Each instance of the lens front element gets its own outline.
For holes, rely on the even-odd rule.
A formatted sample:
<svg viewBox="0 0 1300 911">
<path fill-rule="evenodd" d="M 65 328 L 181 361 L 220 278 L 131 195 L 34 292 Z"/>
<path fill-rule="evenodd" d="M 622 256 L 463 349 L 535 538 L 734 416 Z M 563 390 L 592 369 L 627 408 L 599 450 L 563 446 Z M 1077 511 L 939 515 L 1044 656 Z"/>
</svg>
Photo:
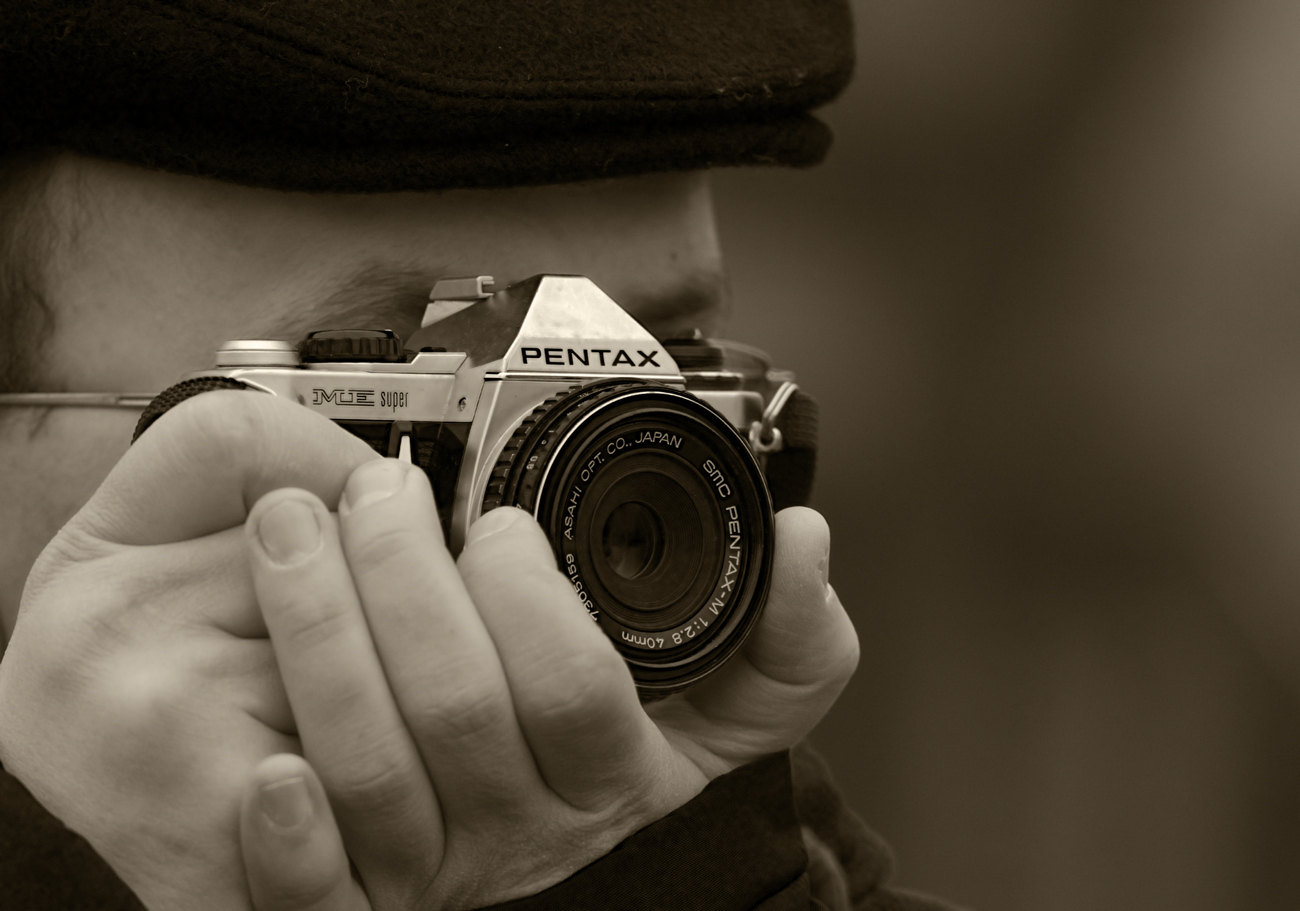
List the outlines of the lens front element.
<svg viewBox="0 0 1300 911">
<path fill-rule="evenodd" d="M 643 502 L 634 500 L 620 503 L 611 510 L 602 527 L 602 550 L 606 563 L 619 576 L 627 580 L 635 580 L 662 565 L 664 533 L 663 523 L 654 508 Z"/>
<path fill-rule="evenodd" d="M 584 386 L 549 406 L 513 444 L 500 487 L 500 503 L 532 510 L 550 537 L 560 565 L 592 618 L 600 624 L 627 660 L 644 697 L 683 689 L 717 667 L 740 646 L 757 618 L 766 597 L 770 573 L 772 510 L 762 475 L 746 444 L 725 419 L 690 394 L 665 386 L 618 379 Z"/>
</svg>

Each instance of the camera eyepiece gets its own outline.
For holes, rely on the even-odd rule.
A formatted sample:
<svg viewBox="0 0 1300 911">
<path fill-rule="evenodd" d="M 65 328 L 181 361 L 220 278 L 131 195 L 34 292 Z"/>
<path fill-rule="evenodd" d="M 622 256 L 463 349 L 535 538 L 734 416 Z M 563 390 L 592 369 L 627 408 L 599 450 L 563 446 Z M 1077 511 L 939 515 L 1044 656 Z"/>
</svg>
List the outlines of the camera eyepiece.
<svg viewBox="0 0 1300 911">
<path fill-rule="evenodd" d="M 650 698 L 683 689 L 722 663 L 742 644 L 760 613 L 770 584 L 773 511 L 761 470 L 744 441 L 727 420 L 691 394 L 656 383 L 617 379 L 591 383 L 545 401 L 520 425 L 499 459 L 483 503 L 484 511 L 506 504 L 532 511 L 550 538 L 559 563 L 594 620 L 599 623 L 627 661 L 643 697 Z"/>
</svg>

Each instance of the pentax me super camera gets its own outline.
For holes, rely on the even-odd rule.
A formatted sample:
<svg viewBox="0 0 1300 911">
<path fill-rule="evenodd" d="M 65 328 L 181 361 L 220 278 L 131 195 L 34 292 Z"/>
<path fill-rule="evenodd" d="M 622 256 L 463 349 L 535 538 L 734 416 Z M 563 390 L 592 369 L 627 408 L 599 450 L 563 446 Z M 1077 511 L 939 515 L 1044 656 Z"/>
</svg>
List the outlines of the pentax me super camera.
<svg viewBox="0 0 1300 911">
<path fill-rule="evenodd" d="M 419 465 L 431 480 L 449 547 L 458 553 L 475 518 L 499 506 L 517 506 L 532 514 L 550 538 L 559 565 L 589 613 L 627 660 L 643 699 L 681 690 L 717 668 L 740 647 L 761 613 L 769 588 L 773 555 L 773 501 L 764 472 L 765 461 L 789 456 L 778 419 L 794 395 L 806 411 L 812 400 L 795 392 L 792 375 L 771 369 L 764 354 L 746 346 L 694 337 L 660 342 L 586 277 L 543 274 L 498 291 L 488 276 L 438 282 L 421 327 L 405 343 L 388 330 L 330 330 L 310 333 L 298 346 L 279 341 L 233 340 L 219 348 L 214 369 L 196 373 L 160 395 L 143 415 L 136 436 L 168 408 L 191 395 L 214 388 L 247 388 L 287 397 L 337 422 L 381 453 Z M 783 480 L 785 486 L 811 483 L 811 445 L 788 466 L 809 477 Z"/>
</svg>

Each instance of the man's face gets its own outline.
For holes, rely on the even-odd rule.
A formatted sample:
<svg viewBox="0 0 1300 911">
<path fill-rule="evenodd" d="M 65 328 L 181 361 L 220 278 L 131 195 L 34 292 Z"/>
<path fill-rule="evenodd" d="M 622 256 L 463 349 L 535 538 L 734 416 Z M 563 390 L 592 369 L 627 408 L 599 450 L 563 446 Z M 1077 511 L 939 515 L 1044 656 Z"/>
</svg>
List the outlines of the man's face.
<svg viewBox="0 0 1300 911">
<path fill-rule="evenodd" d="M 486 274 L 508 284 L 540 272 L 586 274 L 658 336 L 695 327 L 710 331 L 722 314 L 722 270 L 707 176 L 700 173 L 660 175 L 550 187 L 364 195 L 319 195 L 252 189 L 67 156 L 58 163 L 48 208 L 61 235 L 52 252 L 44 285 L 54 319 L 54 332 L 40 352 L 42 391 L 158 392 L 187 372 L 209 367 L 216 345 L 230 338 L 297 339 L 314 328 L 391 328 L 406 337 L 418 326 L 432 284 L 442 276 Z M 129 411 L 61 408 L 0 413 L 0 444 L 7 469 L 0 486 L 0 624 L 10 630 L 30 564 L 55 532 L 87 498 L 127 448 L 137 414 Z"/>
</svg>

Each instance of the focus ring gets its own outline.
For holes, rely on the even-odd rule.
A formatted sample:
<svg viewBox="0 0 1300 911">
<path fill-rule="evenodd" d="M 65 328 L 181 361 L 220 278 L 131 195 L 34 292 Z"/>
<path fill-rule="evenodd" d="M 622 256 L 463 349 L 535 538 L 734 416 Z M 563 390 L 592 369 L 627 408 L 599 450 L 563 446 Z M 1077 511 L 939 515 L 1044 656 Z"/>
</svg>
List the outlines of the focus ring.
<svg viewBox="0 0 1300 911">
<path fill-rule="evenodd" d="M 558 403 L 579 387 L 575 386 L 567 390 L 547 398 L 522 420 L 502 450 L 489 477 L 482 506 L 482 512 L 485 513 L 501 506 L 510 478 L 511 472 L 526 441 L 535 429 L 539 421 Z"/>
<path fill-rule="evenodd" d="M 520 480 L 529 464 L 520 465 L 520 456 L 526 456 L 526 462 L 534 462 L 531 456 L 539 450 L 547 450 L 557 434 L 553 433 L 566 419 L 584 410 L 583 405 L 594 398 L 617 389 L 647 385 L 641 381 L 632 381 L 616 378 L 583 385 L 577 385 L 547 398 L 522 420 L 503 448 L 489 477 L 482 506 L 482 513 L 503 505 L 515 505 L 530 511 L 535 504 L 530 501 L 522 502 L 518 496 Z M 550 451 L 538 453 L 539 457 L 551 455 Z"/>
</svg>

